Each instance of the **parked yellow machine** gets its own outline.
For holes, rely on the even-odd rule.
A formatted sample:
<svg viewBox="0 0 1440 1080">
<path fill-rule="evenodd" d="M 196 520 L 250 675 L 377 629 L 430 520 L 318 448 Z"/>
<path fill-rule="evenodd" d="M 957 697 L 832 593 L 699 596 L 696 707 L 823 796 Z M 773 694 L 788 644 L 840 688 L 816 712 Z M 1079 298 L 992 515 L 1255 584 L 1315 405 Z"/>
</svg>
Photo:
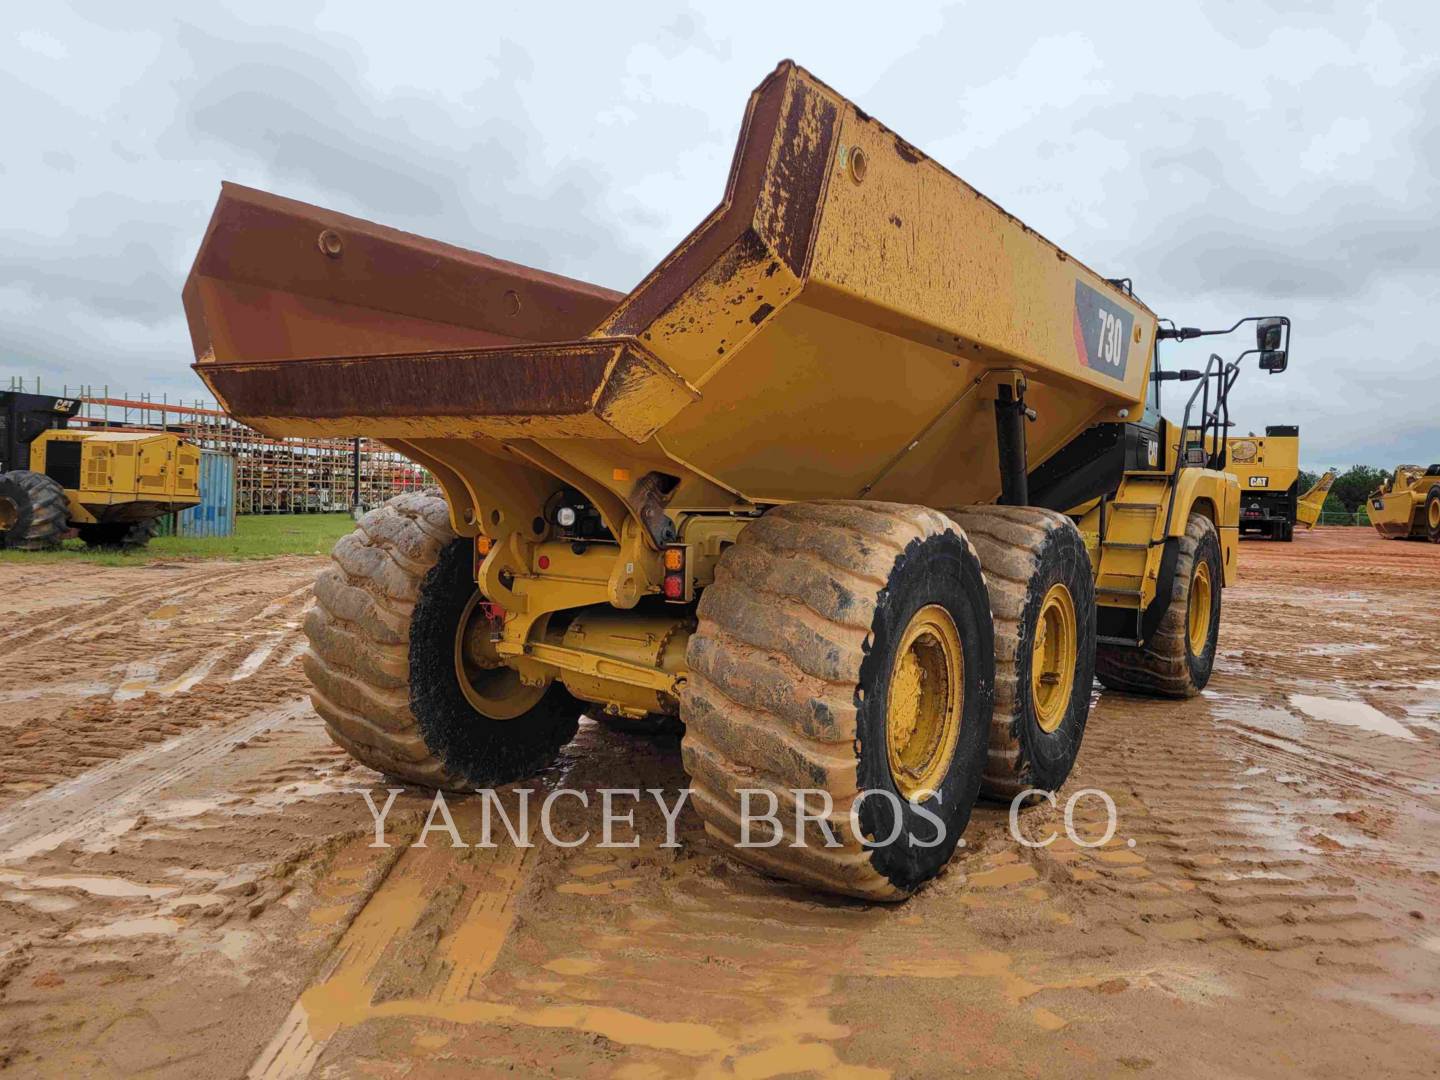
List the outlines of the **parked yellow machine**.
<svg viewBox="0 0 1440 1080">
<path fill-rule="evenodd" d="M 1302 524 L 1308 529 L 1313 528 L 1319 520 L 1330 490 L 1337 475 L 1334 469 L 1326 471 L 1297 501 L 1296 522 Z"/>
<path fill-rule="evenodd" d="M 129 548 L 148 543 L 160 516 L 198 504 L 200 450 L 173 433 L 155 431 L 107 430 L 88 431 L 63 427 L 78 404 L 71 399 L 7 392 L 0 394 L 0 442 L 4 455 L 0 477 L 0 547 L 36 550 L 54 545 L 73 532 L 91 546 Z"/>
<path fill-rule="evenodd" d="M 1402 465 L 1368 498 L 1368 513 L 1371 523 L 1382 536 L 1393 539 L 1427 539 L 1440 544 L 1440 464 L 1432 464 L 1428 468 L 1416 465 Z"/>
<path fill-rule="evenodd" d="M 1302 495 L 1299 491 L 1299 428 L 1294 425 L 1269 425 L 1263 435 L 1230 436 L 1227 440 L 1227 470 L 1238 478 L 1241 496 L 1240 533 L 1263 535 L 1275 540 L 1291 541 L 1297 521 L 1311 528 L 1318 519 L 1319 511 L 1334 476 L 1333 471 Z"/>
<path fill-rule="evenodd" d="M 184 291 L 199 373 L 234 415 L 269 435 L 362 435 L 382 439 L 433 471 L 445 496 L 405 495 L 371 514 L 336 549 L 307 622 L 313 700 L 337 743 L 379 770 L 428 785 L 465 788 L 514 781 L 544 767 L 575 732 L 579 715 L 680 716 L 694 804 L 712 835 L 737 845 L 748 809 L 775 808 L 775 846 L 735 849 L 757 867 L 829 890 L 880 899 L 901 899 L 942 868 L 978 797 L 1060 787 L 1080 748 L 1095 672 L 1110 686 L 1183 697 L 1206 685 L 1214 659 L 1223 587 L 1235 579 L 1239 489 L 1207 442 L 1223 430 L 1225 399 L 1239 367 L 1213 356 L 1204 370 L 1161 370 L 1155 343 L 1211 333 L 1161 322 L 1128 288 L 1083 266 L 803 70 L 785 62 L 752 95 L 722 204 L 626 296 L 252 190 L 225 185 Z M 1289 320 L 1255 318 L 1262 369 L 1285 369 Z M 1166 380 L 1196 380 L 1179 425 L 1160 417 L 1160 389 Z"/>
</svg>

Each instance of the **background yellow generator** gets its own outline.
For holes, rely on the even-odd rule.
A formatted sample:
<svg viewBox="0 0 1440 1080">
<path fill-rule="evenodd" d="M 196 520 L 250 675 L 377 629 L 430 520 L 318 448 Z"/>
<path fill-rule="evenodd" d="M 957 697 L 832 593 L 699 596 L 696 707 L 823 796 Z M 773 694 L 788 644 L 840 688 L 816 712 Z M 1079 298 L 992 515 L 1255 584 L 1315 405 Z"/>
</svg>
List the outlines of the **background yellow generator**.
<svg viewBox="0 0 1440 1080">
<path fill-rule="evenodd" d="M 1266 427 L 1264 436 L 1233 436 L 1227 439 L 1227 469 L 1239 482 L 1241 501 L 1240 534 L 1267 536 L 1273 540 L 1291 541 L 1297 521 L 1308 529 L 1315 524 L 1335 474 L 1330 470 L 1303 495 L 1299 490 L 1299 430 L 1297 425 L 1271 425 Z"/>
<path fill-rule="evenodd" d="M 65 426 L 78 410 L 78 400 L 8 391 L 0 394 L 0 527 L 0 547 L 34 550 L 55 546 L 73 531 L 91 547 L 137 547 L 149 542 L 162 515 L 197 505 L 200 450 L 174 434 L 150 430 L 70 430 Z"/>
</svg>

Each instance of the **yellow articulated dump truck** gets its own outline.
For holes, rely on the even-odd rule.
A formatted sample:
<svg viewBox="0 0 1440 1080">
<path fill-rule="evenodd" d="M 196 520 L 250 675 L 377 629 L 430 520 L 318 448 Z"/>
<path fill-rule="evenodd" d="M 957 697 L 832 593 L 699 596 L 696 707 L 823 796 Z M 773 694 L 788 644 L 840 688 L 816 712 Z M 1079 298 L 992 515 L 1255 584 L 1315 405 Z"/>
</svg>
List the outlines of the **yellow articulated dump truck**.
<svg viewBox="0 0 1440 1080">
<path fill-rule="evenodd" d="M 1440 463 L 1428 466 L 1400 465 L 1368 499 L 1368 517 L 1381 536 L 1392 539 L 1417 539 L 1440 543 Z"/>
<path fill-rule="evenodd" d="M 252 190 L 225 185 L 184 291 L 199 373 L 234 415 L 269 435 L 363 435 L 383 440 L 432 471 L 444 495 L 405 495 L 364 517 L 317 583 L 306 664 L 316 706 L 337 742 L 373 768 L 425 785 L 465 788 L 511 782 L 542 770 L 576 731 L 579 717 L 680 717 L 693 806 L 712 835 L 759 869 L 830 891 L 889 901 L 906 897 L 947 863 L 980 791 L 1003 797 L 1062 785 L 1082 743 L 1094 677 L 1124 690 L 1185 697 L 1206 684 L 1214 660 L 1223 587 L 1235 579 L 1239 490 L 1206 441 L 1219 435 L 1238 361 L 1178 372 L 1156 367 L 1156 343 L 1211 333 L 1160 322 L 1123 281 L 1106 281 L 800 68 L 785 62 L 751 96 L 722 203 L 626 296 Z M 1253 318 L 1261 368 L 1284 369 L 1289 320 Z M 1160 390 L 1167 381 L 1196 381 L 1178 425 L 1160 417 Z M 772 808 L 770 846 L 738 846 L 752 816 Z"/>
<path fill-rule="evenodd" d="M 150 430 L 77 430 L 64 427 L 80 406 L 77 400 L 8 391 L 0 393 L 0 538 L 0 547 L 34 550 L 50 547 L 75 534 L 89 546 L 126 549 L 146 545 L 163 515 L 198 504 L 200 450 L 173 433 Z"/>
<path fill-rule="evenodd" d="M 1269 425 L 1263 435 L 1232 436 L 1227 439 L 1227 470 L 1237 477 L 1241 495 L 1240 533 L 1266 536 L 1273 540 L 1292 541 L 1296 523 L 1314 527 L 1335 475 L 1332 470 L 1303 494 L 1299 491 L 1299 427 L 1294 425 Z"/>
</svg>

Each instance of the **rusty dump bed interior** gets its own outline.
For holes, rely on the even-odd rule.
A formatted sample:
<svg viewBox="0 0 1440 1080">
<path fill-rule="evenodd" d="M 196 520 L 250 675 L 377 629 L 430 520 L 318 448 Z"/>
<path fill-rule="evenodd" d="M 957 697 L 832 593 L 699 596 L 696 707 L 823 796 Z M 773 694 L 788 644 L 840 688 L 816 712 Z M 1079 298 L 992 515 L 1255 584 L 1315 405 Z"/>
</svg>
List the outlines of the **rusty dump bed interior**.
<svg viewBox="0 0 1440 1080">
<path fill-rule="evenodd" d="M 626 499 L 630 477 L 657 470 L 678 479 L 671 508 L 706 508 L 821 497 L 865 497 L 946 506 L 988 501 L 999 492 L 993 411 L 996 385 L 1017 371 L 1026 375 L 1037 419 L 1027 430 L 1032 468 L 1092 423 L 1139 409 L 1156 323 L 1149 309 L 1054 246 L 800 68 L 787 61 L 750 98 L 722 203 L 627 296 L 253 190 L 226 184 L 183 292 L 199 373 L 233 415 L 270 435 L 363 435 L 387 440 L 430 467 L 462 475 L 473 489 L 486 462 L 510 462 Z"/>
</svg>

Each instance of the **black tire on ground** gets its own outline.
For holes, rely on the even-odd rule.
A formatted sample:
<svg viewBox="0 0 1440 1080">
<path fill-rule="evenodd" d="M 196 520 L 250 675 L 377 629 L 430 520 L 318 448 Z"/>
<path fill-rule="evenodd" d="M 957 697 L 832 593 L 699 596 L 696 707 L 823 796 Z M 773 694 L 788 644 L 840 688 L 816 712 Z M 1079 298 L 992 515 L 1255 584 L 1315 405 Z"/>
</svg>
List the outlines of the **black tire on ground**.
<svg viewBox="0 0 1440 1080">
<path fill-rule="evenodd" d="M 966 826 L 978 793 L 993 702 L 994 633 L 980 561 L 960 528 L 937 511 L 901 504 L 833 501 L 791 504 L 771 511 L 746 529 L 717 565 L 715 582 L 703 592 L 687 654 L 690 677 L 680 705 L 687 732 L 681 746 L 697 809 L 708 833 L 762 871 L 830 891 L 875 900 L 901 900 L 942 870 Z M 780 829 L 756 822 L 751 842 L 780 838 L 777 846 L 739 848 L 746 790 L 774 796 Z M 837 847 L 813 821 L 797 825 L 797 801 L 818 815 L 826 795 L 834 806 L 826 821 Z M 927 717 L 924 736 L 919 721 L 891 726 L 891 682 L 913 717 Z M 752 815 L 768 809 L 768 799 L 755 795 L 748 804 Z M 854 808 L 860 835 L 850 826 Z"/>
<path fill-rule="evenodd" d="M 0 548 L 24 550 L 41 550 L 57 545 L 68 529 L 69 506 L 64 490 L 57 482 L 43 474 L 27 470 L 16 470 L 0 475 Z"/>
<path fill-rule="evenodd" d="M 1427 496 L 1424 508 L 1424 522 L 1425 534 L 1432 543 L 1440 543 L 1440 485 L 1433 485 Z"/>
<path fill-rule="evenodd" d="M 365 515 L 332 552 L 334 564 L 322 573 L 315 586 L 316 601 L 304 624 L 310 645 L 303 664 L 312 685 L 312 700 L 333 740 L 355 758 L 377 770 L 424 786 L 463 789 L 508 783 L 531 775 L 548 764 L 577 731 L 581 706 L 559 683 L 550 684 L 525 711 L 508 719 L 492 719 L 471 704 L 457 674 L 456 635 L 476 593 L 472 572 L 472 542 L 453 533 L 444 499 L 436 492 L 402 494 Z"/>
<path fill-rule="evenodd" d="M 1179 538 L 1170 602 L 1150 639 L 1140 648 L 1100 644 L 1096 653 L 1096 675 L 1107 688 L 1151 696 L 1184 698 L 1196 695 L 1206 686 L 1212 673 L 1218 641 L 1223 573 L 1218 532 L 1210 518 L 1191 512 L 1184 535 Z M 1198 576 L 1208 577 L 1209 589 L 1208 619 L 1202 610 L 1196 617 L 1203 622 L 1203 645 L 1197 649 L 1191 645 L 1190 600 Z"/>
<path fill-rule="evenodd" d="M 79 538 L 92 548 L 115 548 L 127 550 L 144 548 L 158 531 L 158 522 L 155 518 L 140 521 L 90 524 L 78 526 Z"/>
<path fill-rule="evenodd" d="M 995 622 L 995 707 L 990 727 L 987 763 L 981 786 L 981 795 L 1008 801 L 1026 789 L 1058 790 L 1069 775 L 1080 748 L 1089 711 L 1095 664 L 1095 593 L 1090 561 L 1083 539 L 1071 520 L 1060 512 L 1032 507 L 982 506 L 950 514 L 962 526 L 981 560 Z M 1044 610 L 1047 632 L 1041 643 L 1043 661 L 1046 646 L 1074 650 L 1074 666 L 1058 679 L 1042 670 L 1038 690 L 1044 708 L 1037 708 L 1037 686 L 1034 676 L 1036 633 Z M 1067 602 L 1073 622 L 1063 614 Z"/>
</svg>

